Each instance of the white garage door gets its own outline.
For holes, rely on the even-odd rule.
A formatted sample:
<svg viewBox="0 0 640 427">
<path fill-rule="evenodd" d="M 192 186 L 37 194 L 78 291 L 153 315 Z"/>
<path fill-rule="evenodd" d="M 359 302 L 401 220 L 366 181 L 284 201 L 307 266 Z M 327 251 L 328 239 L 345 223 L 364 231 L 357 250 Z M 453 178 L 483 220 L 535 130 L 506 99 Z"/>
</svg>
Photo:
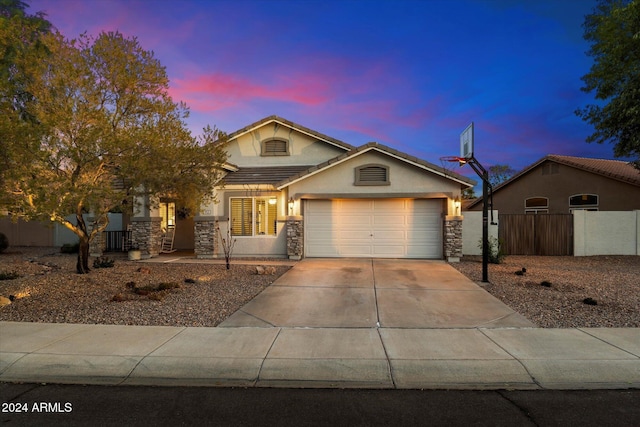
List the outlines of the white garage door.
<svg viewBox="0 0 640 427">
<path fill-rule="evenodd" d="M 306 200 L 304 213 L 305 235 L 305 255 L 309 257 L 364 257 L 397 258 L 442 258 L 442 204 L 440 200 L 386 199 L 339 199 L 335 200 Z"/>
</svg>

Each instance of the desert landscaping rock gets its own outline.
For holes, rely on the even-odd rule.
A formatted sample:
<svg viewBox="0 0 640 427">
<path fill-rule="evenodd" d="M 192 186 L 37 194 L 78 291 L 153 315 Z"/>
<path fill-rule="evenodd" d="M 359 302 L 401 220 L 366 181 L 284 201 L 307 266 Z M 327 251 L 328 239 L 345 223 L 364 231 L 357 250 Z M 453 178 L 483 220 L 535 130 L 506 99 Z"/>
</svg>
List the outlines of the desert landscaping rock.
<svg viewBox="0 0 640 427">
<path fill-rule="evenodd" d="M 87 275 L 75 274 L 76 255 L 62 254 L 54 248 L 10 248 L 9 252 L 0 254 L 0 272 L 17 271 L 21 277 L 0 281 L 0 296 L 17 296 L 12 304 L 0 307 L 0 320 L 8 321 L 172 326 L 216 326 L 253 298 L 285 272 L 289 266 L 269 266 L 265 260 L 263 267 L 275 270 L 275 274 L 257 274 L 256 266 L 242 265 L 240 260 L 233 260 L 230 271 L 221 264 L 205 264 L 155 263 L 141 266 L 139 262 L 128 261 L 125 254 L 113 256 L 115 263 L 113 268 L 94 269 Z M 601 327 L 640 327 L 640 256 L 564 257 L 542 257 L 508 256 L 503 264 L 489 266 L 489 283 L 481 283 L 481 257 L 465 257 L 462 262 L 450 264 L 538 326 L 546 328 Z M 131 288 L 157 287 L 162 283 L 182 284 L 179 288 L 167 291 L 157 300 L 132 294 Z M 597 305 L 584 304 L 585 297 L 597 301 Z M 139 267 L 146 267 L 149 273 L 138 272 Z M 522 271 L 526 269 L 524 275 L 515 275 L 513 271 Z M 543 281 L 551 283 L 551 287 L 540 286 Z M 43 265 L 50 268 L 43 275 Z"/>
<path fill-rule="evenodd" d="M 464 257 L 462 262 L 450 264 L 473 280 L 490 293 L 540 327 L 548 328 L 597 327 L 640 327 L 640 256 L 597 256 L 583 257 L 507 256 L 503 264 L 489 264 L 489 283 L 481 283 L 482 269 L 481 257 Z M 597 306 L 584 303 L 585 299 L 597 301 Z M 522 275 L 515 275 L 514 271 L 523 271 L 523 267 L 526 272 Z"/>
<path fill-rule="evenodd" d="M 0 307 L 0 320 L 34 322 L 175 326 L 216 326 L 253 298 L 286 271 L 290 267 L 282 266 L 275 267 L 275 275 L 256 276 L 254 267 L 236 264 L 232 261 L 231 269 L 227 271 L 224 265 L 202 264 L 156 263 L 141 267 L 140 262 L 128 261 L 125 255 L 114 254 L 115 264 L 113 268 L 92 269 L 88 275 L 75 274 L 76 255 L 62 254 L 51 248 L 11 248 L 9 252 L 0 255 L 0 271 L 19 271 L 23 277 L 12 280 L 0 281 L 0 295 L 25 295 L 8 306 Z M 162 298 L 155 299 L 134 294 L 131 289 L 157 288 L 164 283 L 184 284 L 174 289 L 162 291 Z M 54 263 L 59 266 L 42 275 L 42 263 Z M 186 279 L 195 277 L 205 279 L 184 285 Z M 31 257 L 35 262 L 28 262 Z"/>
</svg>

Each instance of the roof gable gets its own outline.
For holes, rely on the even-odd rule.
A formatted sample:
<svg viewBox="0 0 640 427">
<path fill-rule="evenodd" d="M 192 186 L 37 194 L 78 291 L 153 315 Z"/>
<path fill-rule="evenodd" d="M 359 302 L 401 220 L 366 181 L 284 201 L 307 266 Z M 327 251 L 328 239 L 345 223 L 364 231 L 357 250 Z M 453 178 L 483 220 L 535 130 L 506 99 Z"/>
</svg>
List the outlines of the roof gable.
<svg viewBox="0 0 640 427">
<path fill-rule="evenodd" d="M 493 190 L 494 193 L 508 186 L 530 172 L 536 169 L 547 162 L 552 162 L 575 168 L 580 170 L 640 187 L 640 171 L 628 162 L 616 160 L 596 159 L 579 157 L 556 155 L 547 155 L 536 162 L 526 167 L 507 180 L 496 186 Z M 468 203 L 467 210 L 482 202 L 482 196 Z"/>
<path fill-rule="evenodd" d="M 271 115 L 234 132 L 227 136 L 227 140 L 230 141 L 238 138 L 259 128 L 272 123 L 276 123 L 292 129 L 304 134 L 342 149 L 346 150 L 350 150 L 354 148 L 354 146 L 334 138 L 328 136 L 275 115 Z"/>
<path fill-rule="evenodd" d="M 371 142 L 354 149 L 344 154 L 312 167 L 306 170 L 281 181 L 275 186 L 280 190 L 294 183 L 298 182 L 325 171 L 340 164 L 370 151 L 375 151 L 396 159 L 400 161 L 459 183 L 469 187 L 473 186 L 477 183 L 471 179 L 445 169 L 415 157 L 375 142 Z"/>
</svg>

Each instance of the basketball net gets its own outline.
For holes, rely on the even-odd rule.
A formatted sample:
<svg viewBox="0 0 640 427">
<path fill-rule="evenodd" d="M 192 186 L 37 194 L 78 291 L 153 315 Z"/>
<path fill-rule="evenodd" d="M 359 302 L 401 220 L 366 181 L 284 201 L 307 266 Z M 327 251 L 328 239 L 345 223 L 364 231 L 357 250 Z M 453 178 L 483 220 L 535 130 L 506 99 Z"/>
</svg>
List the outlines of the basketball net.
<svg viewBox="0 0 640 427">
<path fill-rule="evenodd" d="M 457 163 L 457 167 L 461 167 L 469 161 L 466 158 L 457 156 L 444 156 L 440 157 L 440 161 L 446 175 L 450 177 Z"/>
</svg>

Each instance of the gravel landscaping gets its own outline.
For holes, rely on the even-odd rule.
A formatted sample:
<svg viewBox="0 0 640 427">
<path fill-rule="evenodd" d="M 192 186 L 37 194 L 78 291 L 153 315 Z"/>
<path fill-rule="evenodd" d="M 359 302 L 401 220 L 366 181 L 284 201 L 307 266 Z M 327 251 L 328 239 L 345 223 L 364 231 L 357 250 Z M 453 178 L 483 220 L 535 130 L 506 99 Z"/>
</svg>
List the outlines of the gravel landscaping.
<svg viewBox="0 0 640 427">
<path fill-rule="evenodd" d="M 13 302 L 0 308 L 0 320 L 33 322 L 184 326 L 216 326 L 253 298 L 287 270 L 289 266 L 276 266 L 273 274 L 256 275 L 256 266 L 236 265 L 232 262 L 230 271 L 223 265 L 206 264 L 146 263 L 129 261 L 121 254 L 107 254 L 107 258 L 113 258 L 115 262 L 113 268 L 92 268 L 89 274 L 79 275 L 75 273 L 76 254 L 62 254 L 51 248 L 9 248 L 7 252 L 0 254 L 0 273 L 14 272 L 22 277 L 11 280 L 0 280 L 0 295 L 6 297 L 13 296 Z"/>
<path fill-rule="evenodd" d="M 10 248 L 0 256 L 0 275 L 14 273 L 20 277 L 0 281 L 0 296 L 13 299 L 12 303 L 0 307 L 0 320 L 11 321 L 184 326 L 216 326 L 254 297 L 290 268 L 276 265 L 272 274 L 257 275 L 255 266 L 241 265 L 241 260 L 233 260 L 230 271 L 220 264 L 142 263 L 129 261 L 121 254 L 107 255 L 115 260 L 113 268 L 95 268 L 87 275 L 75 274 L 76 254 L 62 254 L 52 248 Z M 481 257 L 464 257 L 462 262 L 451 265 L 540 327 L 640 327 L 640 256 L 562 257 L 539 257 L 509 256 L 503 264 L 489 264 L 489 283 L 481 283 Z M 264 265 L 269 266 L 269 260 L 264 260 Z"/>
<path fill-rule="evenodd" d="M 481 257 L 464 257 L 462 262 L 450 264 L 496 297 L 540 327 L 550 328 L 589 327 L 640 327 L 640 256 L 549 257 L 529 256 L 507 256 L 503 264 L 489 264 L 488 273 L 489 283 L 482 283 L 482 266 Z"/>
</svg>

